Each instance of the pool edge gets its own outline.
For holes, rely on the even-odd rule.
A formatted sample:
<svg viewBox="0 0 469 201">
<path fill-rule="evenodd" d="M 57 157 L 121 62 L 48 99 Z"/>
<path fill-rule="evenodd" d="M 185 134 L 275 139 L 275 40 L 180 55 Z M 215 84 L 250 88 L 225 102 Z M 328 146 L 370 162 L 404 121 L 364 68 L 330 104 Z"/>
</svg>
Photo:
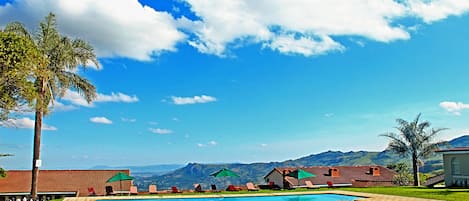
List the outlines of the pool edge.
<svg viewBox="0 0 469 201">
<path fill-rule="evenodd" d="M 361 197 L 357 200 L 364 201 L 377 201 L 381 200 L 404 201 L 438 201 L 433 199 L 416 198 L 408 197 L 387 195 L 357 192 L 337 190 L 329 190 L 327 191 L 317 191 L 295 192 L 282 192 L 264 193 L 242 194 L 215 194 L 185 195 L 181 194 L 175 195 L 171 195 L 165 194 L 164 196 L 160 195 L 130 196 L 107 196 L 85 197 L 68 197 L 63 200 L 66 201 L 87 201 L 110 200 L 133 200 L 156 199 L 186 198 L 217 198 L 240 197 L 267 196 L 295 195 L 322 194 L 334 194 L 350 196 Z"/>
</svg>

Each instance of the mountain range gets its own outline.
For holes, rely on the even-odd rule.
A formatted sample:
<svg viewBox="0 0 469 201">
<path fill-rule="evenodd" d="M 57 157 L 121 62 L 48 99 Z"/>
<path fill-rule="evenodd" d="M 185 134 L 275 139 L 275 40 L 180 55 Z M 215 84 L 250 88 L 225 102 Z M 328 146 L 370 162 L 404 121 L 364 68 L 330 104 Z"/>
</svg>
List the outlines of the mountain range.
<svg viewBox="0 0 469 201">
<path fill-rule="evenodd" d="M 103 166 L 105 165 L 99 166 L 95 166 L 89 169 L 94 170 L 98 170 L 125 169 L 129 169 L 132 175 L 132 176 L 143 177 L 153 176 L 158 175 L 162 175 L 183 167 L 186 165 L 178 164 L 161 164 L 163 165 L 158 165 L 138 166 Z"/>
<path fill-rule="evenodd" d="M 208 188 L 212 184 L 219 186 L 226 186 L 227 183 L 243 185 L 247 182 L 251 182 L 260 184 L 264 183 L 264 176 L 268 174 L 273 168 L 278 167 L 309 166 L 346 166 L 369 165 L 380 165 L 384 166 L 401 162 L 408 163 L 410 168 L 410 160 L 401 157 L 388 150 L 378 152 L 359 151 L 353 152 L 329 151 L 317 154 L 314 154 L 293 160 L 289 160 L 281 162 L 258 163 L 242 164 L 238 163 L 226 164 L 212 164 L 190 163 L 183 167 L 174 170 L 165 174 L 156 174 L 152 176 L 140 176 L 133 174 L 135 178 L 134 183 L 140 190 L 147 190 L 149 184 L 156 184 L 159 189 L 167 189 L 172 186 L 176 186 L 183 189 L 192 189 L 194 183 L 200 183 L 204 188 Z M 424 161 L 424 165 L 420 170 L 424 173 L 428 173 L 434 171 L 442 170 L 442 155 L 436 153 Z M 241 177 L 237 178 L 215 178 L 209 175 L 222 168 L 227 168 L 237 173 Z M 469 135 L 465 135 L 449 141 L 447 146 L 452 147 L 465 147 L 469 146 Z"/>
</svg>

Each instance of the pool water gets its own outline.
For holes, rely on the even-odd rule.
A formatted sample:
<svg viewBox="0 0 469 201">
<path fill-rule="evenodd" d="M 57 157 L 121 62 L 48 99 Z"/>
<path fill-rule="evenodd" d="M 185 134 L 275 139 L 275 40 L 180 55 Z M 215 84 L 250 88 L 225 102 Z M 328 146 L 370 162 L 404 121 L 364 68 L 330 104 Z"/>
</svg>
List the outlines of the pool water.
<svg viewBox="0 0 469 201">
<path fill-rule="evenodd" d="M 314 194 L 312 195 L 298 195 L 276 196 L 266 196 L 244 197 L 239 197 L 217 198 L 180 198 L 146 199 L 139 201 L 351 201 L 359 199 L 360 197 L 351 196 L 335 194 Z M 122 201 L 138 201 L 136 200 L 119 200 Z"/>
</svg>

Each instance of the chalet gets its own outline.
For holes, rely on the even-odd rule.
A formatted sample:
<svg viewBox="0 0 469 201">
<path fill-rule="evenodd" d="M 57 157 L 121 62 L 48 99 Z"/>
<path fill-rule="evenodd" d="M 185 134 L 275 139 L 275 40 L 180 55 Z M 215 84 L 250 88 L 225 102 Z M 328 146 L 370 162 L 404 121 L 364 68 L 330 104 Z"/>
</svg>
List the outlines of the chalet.
<svg viewBox="0 0 469 201">
<path fill-rule="evenodd" d="M 278 167 L 269 172 L 264 178 L 267 183 L 273 183 L 283 188 L 305 185 L 305 181 L 310 180 L 315 186 L 329 186 L 327 185 L 340 186 L 367 187 L 372 186 L 393 186 L 393 178 L 396 174 L 395 172 L 385 167 L 379 166 L 336 166 L 332 167 L 324 166 L 313 166 L 311 167 Z M 314 177 L 306 178 L 299 181 L 295 178 L 288 176 L 283 176 L 298 169 L 301 169 L 315 175 Z"/>
<path fill-rule="evenodd" d="M 435 151 L 443 154 L 444 178 L 445 183 L 446 187 L 469 187 L 469 147 L 460 147 L 458 148 L 454 148 Z"/>
<path fill-rule="evenodd" d="M 127 181 L 107 183 L 107 180 L 119 172 L 130 174 L 130 170 L 40 170 L 38 178 L 38 196 L 44 199 L 48 198 L 53 199 L 65 197 L 88 196 L 88 188 L 93 188 L 97 196 L 98 195 L 106 195 L 106 186 L 112 186 L 114 192 L 121 190 L 129 191 L 131 185 L 131 181 Z M 21 199 L 29 196 L 31 185 L 31 171 L 19 170 L 6 171 L 6 177 L 0 179 L 0 201 Z"/>
</svg>

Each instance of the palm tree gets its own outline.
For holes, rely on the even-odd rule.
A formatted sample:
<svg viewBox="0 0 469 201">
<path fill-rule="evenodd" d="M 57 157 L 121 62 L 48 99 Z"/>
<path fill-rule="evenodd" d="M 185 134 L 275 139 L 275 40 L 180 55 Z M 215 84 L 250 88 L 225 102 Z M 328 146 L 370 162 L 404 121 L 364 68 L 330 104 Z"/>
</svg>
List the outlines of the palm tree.
<svg viewBox="0 0 469 201">
<path fill-rule="evenodd" d="M 28 37 L 36 45 L 39 52 L 47 58 L 45 63 L 37 63 L 36 72 L 34 73 L 35 95 L 34 105 L 35 115 L 34 140 L 31 191 L 31 198 L 37 198 L 37 181 L 39 170 L 40 162 L 39 158 L 40 154 L 40 149 L 42 122 L 43 116 L 48 114 L 48 107 L 53 104 L 55 98 L 64 96 L 67 89 L 75 90 L 85 98 L 90 103 L 96 96 L 96 88 L 86 79 L 77 74 L 75 69 L 80 66 L 84 68 L 91 62 L 98 66 L 98 61 L 91 45 L 84 41 L 79 39 L 71 39 L 60 34 L 57 29 L 55 15 L 50 13 L 40 25 L 39 29 L 36 35 L 31 35 L 21 23 L 15 22 L 9 24 L 3 29 L 7 32 L 13 32 Z"/>
<path fill-rule="evenodd" d="M 419 173 L 419 168 L 423 163 L 422 159 L 426 158 L 434 152 L 438 147 L 439 143 L 434 143 L 432 142 L 434 138 L 440 131 L 444 130 L 444 128 L 434 129 L 430 129 L 430 123 L 426 121 L 419 123 L 421 114 L 418 114 L 414 121 L 408 122 L 402 119 L 398 119 L 396 120 L 399 125 L 395 128 L 398 130 L 398 133 L 387 133 L 380 135 L 390 138 L 390 142 L 388 146 L 388 149 L 404 157 L 411 157 L 412 161 L 413 175 L 414 182 L 414 186 L 420 186 Z"/>
</svg>

